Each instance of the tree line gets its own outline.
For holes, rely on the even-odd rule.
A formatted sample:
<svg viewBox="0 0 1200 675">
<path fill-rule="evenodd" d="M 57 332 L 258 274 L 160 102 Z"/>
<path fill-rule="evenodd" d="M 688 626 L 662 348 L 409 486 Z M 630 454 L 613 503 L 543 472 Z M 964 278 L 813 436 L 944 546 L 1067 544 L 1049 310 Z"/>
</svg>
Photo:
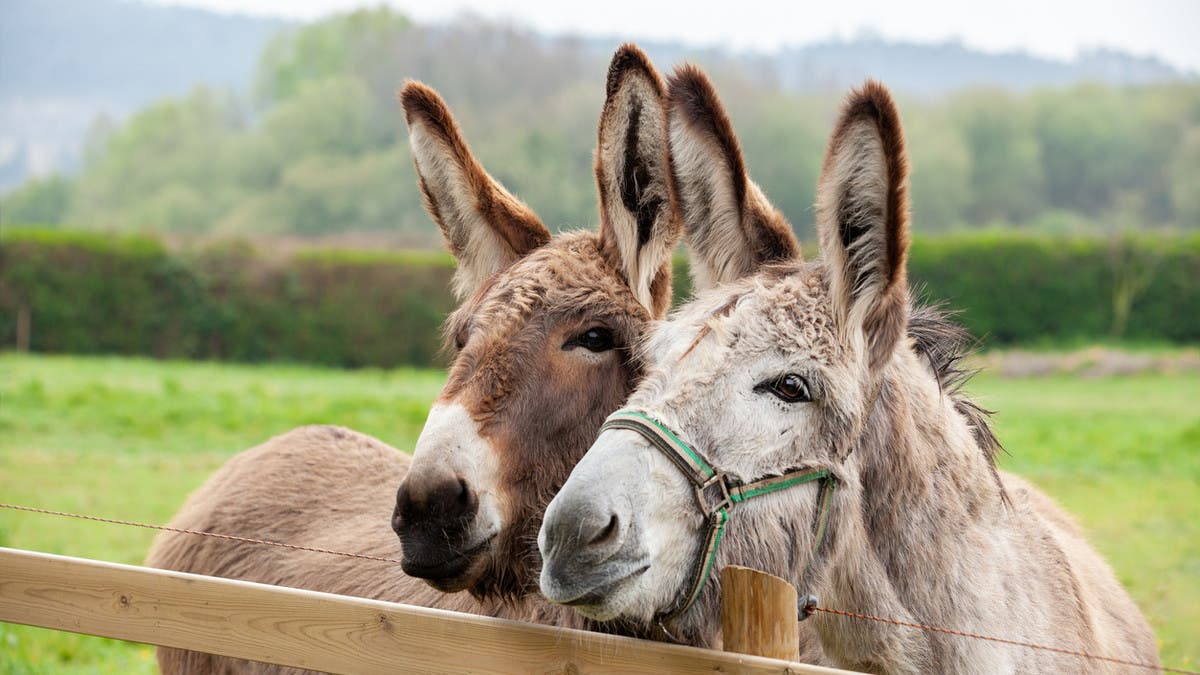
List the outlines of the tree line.
<svg viewBox="0 0 1200 675">
<path fill-rule="evenodd" d="M 552 228 L 588 227 L 596 220 L 591 163 L 607 55 L 578 40 L 545 38 L 522 30 L 466 19 L 444 27 L 418 26 L 391 9 L 351 12 L 281 33 L 269 43 L 260 58 L 253 91 L 247 93 L 199 88 L 184 97 L 159 101 L 119 125 L 95 124 L 79 174 L 31 180 L 0 200 L 0 224 L 31 223 L 98 230 L 177 233 L 186 235 L 330 237 L 364 232 L 416 247 L 437 245 L 437 230 L 423 213 L 395 92 L 406 78 L 422 79 L 442 92 L 454 110 L 473 148 L 489 170 L 533 207 Z M 1002 227 L 1061 233 L 1091 233 L 1150 228 L 1200 228 L 1200 83 L 1120 87 L 1095 84 L 1019 93 L 972 89 L 933 98 L 900 95 L 910 150 L 914 223 L 917 233 Z M 711 71 L 728 105 L 754 177 L 805 238 L 812 237 L 813 193 L 824 146 L 842 92 L 799 93 L 786 90 L 742 62 L 708 52 L 696 61 Z"/>
</svg>

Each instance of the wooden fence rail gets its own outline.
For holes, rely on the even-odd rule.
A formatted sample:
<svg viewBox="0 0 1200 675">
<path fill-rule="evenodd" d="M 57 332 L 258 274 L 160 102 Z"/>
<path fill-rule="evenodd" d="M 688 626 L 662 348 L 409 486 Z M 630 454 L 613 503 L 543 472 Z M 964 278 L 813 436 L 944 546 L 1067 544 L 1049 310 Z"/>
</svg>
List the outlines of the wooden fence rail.
<svg viewBox="0 0 1200 675">
<path fill-rule="evenodd" d="M 785 661 L 660 643 L 282 587 L 10 549 L 0 548 L 0 621 L 11 622 L 338 673 L 429 672 L 711 673 L 715 672 L 825 674 L 848 672 Z"/>
</svg>

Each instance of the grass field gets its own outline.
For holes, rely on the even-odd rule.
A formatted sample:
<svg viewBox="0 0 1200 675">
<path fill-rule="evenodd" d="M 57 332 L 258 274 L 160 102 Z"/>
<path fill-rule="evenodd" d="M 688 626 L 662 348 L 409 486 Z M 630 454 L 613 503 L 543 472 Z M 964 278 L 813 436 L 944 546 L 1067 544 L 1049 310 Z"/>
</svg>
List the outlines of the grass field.
<svg viewBox="0 0 1200 675">
<path fill-rule="evenodd" d="M 171 363 L 119 358 L 34 357 L 0 354 L 0 501 L 149 522 L 166 522 L 190 492 L 230 455 L 300 424 L 335 423 L 366 432 L 400 448 L 410 449 L 444 376 L 434 371 L 338 371 L 296 367 Z M 988 407 L 998 410 L 996 426 L 1006 449 L 1004 467 L 1034 480 L 1077 516 L 1153 623 L 1167 665 L 1196 668 L 1200 656 L 1200 375 L 1180 374 L 1083 379 L 1066 376 L 1008 379 L 980 375 L 970 387 Z M 154 673 L 151 647 L 0 623 L 0 673 Z M 152 537 L 147 531 L 0 510 L 0 545 L 130 563 L 140 563 Z"/>
</svg>

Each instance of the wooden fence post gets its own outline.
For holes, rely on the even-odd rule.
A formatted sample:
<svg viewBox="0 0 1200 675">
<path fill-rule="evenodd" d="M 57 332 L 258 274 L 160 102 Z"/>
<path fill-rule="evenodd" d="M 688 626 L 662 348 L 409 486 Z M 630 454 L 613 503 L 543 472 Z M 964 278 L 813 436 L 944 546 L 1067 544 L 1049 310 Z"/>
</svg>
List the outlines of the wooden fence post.
<svg viewBox="0 0 1200 675">
<path fill-rule="evenodd" d="M 725 651 L 792 661 L 799 659 L 797 592 L 791 584 L 780 578 L 760 571 L 730 564 L 721 570 L 723 647 Z"/>
<path fill-rule="evenodd" d="M 19 304 L 17 309 L 16 320 L 16 349 L 20 352 L 27 352 L 30 350 L 31 338 L 31 312 L 29 307 L 24 304 Z"/>
</svg>

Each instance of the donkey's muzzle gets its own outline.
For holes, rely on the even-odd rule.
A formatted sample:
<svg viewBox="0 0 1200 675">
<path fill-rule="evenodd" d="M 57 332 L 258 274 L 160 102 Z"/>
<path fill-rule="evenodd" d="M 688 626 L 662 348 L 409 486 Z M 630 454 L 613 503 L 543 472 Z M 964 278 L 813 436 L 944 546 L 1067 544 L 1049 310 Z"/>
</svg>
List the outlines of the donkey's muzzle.
<svg viewBox="0 0 1200 675">
<path fill-rule="evenodd" d="M 412 481 L 406 478 L 399 487 L 391 521 L 393 529 L 400 538 L 402 550 L 402 568 L 406 574 L 431 581 L 440 588 L 445 585 L 455 590 L 456 582 L 463 579 L 480 553 L 485 549 L 491 539 L 481 542 L 473 541 L 474 530 L 473 525 L 480 506 L 477 493 L 459 476 L 448 476 L 437 480 Z"/>
<path fill-rule="evenodd" d="M 644 555 L 638 550 L 631 550 L 630 541 L 631 514 L 600 495 L 576 492 L 571 495 L 560 494 L 548 508 L 539 537 L 539 547 L 543 557 L 541 588 L 546 598 L 558 603 L 583 607 L 601 604 L 607 592 L 616 584 L 645 571 Z"/>
</svg>

